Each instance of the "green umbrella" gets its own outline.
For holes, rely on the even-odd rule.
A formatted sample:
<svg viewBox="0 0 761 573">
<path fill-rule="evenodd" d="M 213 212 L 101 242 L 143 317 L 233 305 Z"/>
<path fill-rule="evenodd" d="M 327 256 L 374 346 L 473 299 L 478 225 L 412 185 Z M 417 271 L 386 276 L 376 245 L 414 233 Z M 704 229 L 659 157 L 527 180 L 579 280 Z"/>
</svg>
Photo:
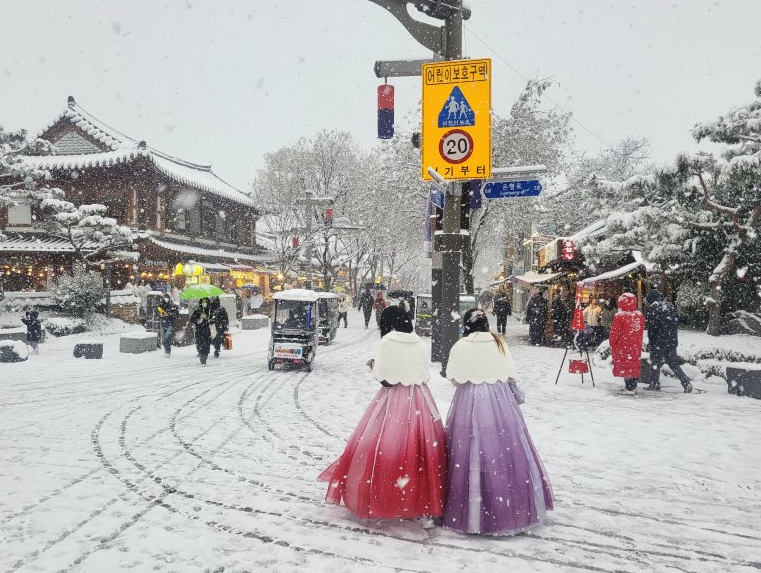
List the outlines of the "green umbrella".
<svg viewBox="0 0 761 573">
<path fill-rule="evenodd" d="M 219 287 L 208 284 L 200 284 L 198 285 L 194 285 L 186 288 L 181 292 L 180 297 L 182 300 L 201 299 L 199 298 L 218 296 L 226 293 L 225 291 Z"/>
</svg>

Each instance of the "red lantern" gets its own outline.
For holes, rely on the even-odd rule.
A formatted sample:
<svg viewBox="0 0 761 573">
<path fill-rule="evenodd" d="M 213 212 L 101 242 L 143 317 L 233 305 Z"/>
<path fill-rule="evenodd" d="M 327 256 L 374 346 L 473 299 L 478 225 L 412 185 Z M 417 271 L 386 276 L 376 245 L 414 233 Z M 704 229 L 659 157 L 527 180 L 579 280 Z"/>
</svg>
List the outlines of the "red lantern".
<svg viewBox="0 0 761 573">
<path fill-rule="evenodd" d="M 575 257 L 575 245 L 572 239 L 564 239 L 561 244 L 561 257 L 565 260 L 572 261 Z"/>
<path fill-rule="evenodd" d="M 299 238 L 297 237 L 293 237 L 292 240 L 292 247 L 294 248 L 298 248 L 300 244 Z"/>
<path fill-rule="evenodd" d="M 332 208 L 326 208 L 325 213 L 325 223 L 327 227 L 332 227 L 334 214 L 334 209 Z"/>
</svg>

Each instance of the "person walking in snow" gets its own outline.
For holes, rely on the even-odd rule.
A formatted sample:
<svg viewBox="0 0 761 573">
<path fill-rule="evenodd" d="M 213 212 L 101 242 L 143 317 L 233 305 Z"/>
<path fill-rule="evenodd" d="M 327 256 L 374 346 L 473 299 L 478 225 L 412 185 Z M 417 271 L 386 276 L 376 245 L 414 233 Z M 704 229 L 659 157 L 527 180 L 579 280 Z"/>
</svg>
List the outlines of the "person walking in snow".
<svg viewBox="0 0 761 573">
<path fill-rule="evenodd" d="M 338 303 L 337 309 L 338 313 L 338 317 L 337 321 L 339 325 L 343 318 L 344 326 L 346 328 L 348 327 L 347 318 L 349 308 L 351 304 L 350 299 L 348 295 L 342 295 Z"/>
<path fill-rule="evenodd" d="M 174 303 L 170 294 L 164 293 L 161 305 L 156 309 L 161 321 L 162 339 L 162 344 L 165 351 L 165 355 L 168 359 L 171 354 L 171 347 L 174 337 L 176 325 L 176 321 L 179 316 L 179 307 Z"/>
<path fill-rule="evenodd" d="M 225 336 L 229 327 L 229 316 L 225 308 L 222 306 L 218 297 L 213 297 L 210 302 L 211 323 L 215 328 L 215 333 L 211 341 L 214 348 L 214 357 L 219 358 L 221 347 Z"/>
<path fill-rule="evenodd" d="M 388 305 L 386 301 L 383 297 L 382 293 L 378 292 L 374 301 L 373 307 L 375 312 L 376 323 L 379 330 L 381 327 L 381 319 L 383 312 L 387 307 Z"/>
<path fill-rule="evenodd" d="M 26 337 L 27 343 L 32 349 L 32 354 L 38 354 L 39 352 L 38 346 L 41 340 L 42 334 L 41 324 L 38 318 L 38 310 L 31 310 L 26 312 L 24 318 L 21 319 L 23 324 L 25 324 L 27 329 Z"/>
<path fill-rule="evenodd" d="M 685 393 L 691 393 L 693 388 L 690 378 L 685 374 L 680 365 L 676 351 L 678 344 L 678 315 L 673 305 L 664 299 L 663 295 L 658 289 L 653 289 L 646 295 L 646 300 L 649 304 L 647 315 L 647 324 L 651 370 L 646 375 L 650 390 L 660 390 L 660 371 L 665 362 L 677 377 L 682 385 Z"/>
<path fill-rule="evenodd" d="M 645 317 L 637 308 L 637 299 L 635 295 L 627 292 L 622 294 L 617 301 L 619 310 L 615 315 L 611 324 L 609 339 L 612 352 L 613 376 L 624 378 L 626 392 L 634 392 L 637 387 L 637 382 L 641 372 L 641 355 L 645 324 Z"/>
<path fill-rule="evenodd" d="M 211 322 L 210 302 L 209 298 L 205 297 L 200 299 L 198 308 L 192 314 L 190 320 L 195 332 L 195 342 L 201 365 L 205 366 L 210 352 L 211 342 L 211 332 L 210 328 Z"/>
<path fill-rule="evenodd" d="M 540 291 L 536 291 L 530 300 L 527 306 L 526 315 L 529 325 L 530 345 L 540 346 L 545 343 L 545 332 L 548 314 L 548 305 L 546 300 Z"/>
<path fill-rule="evenodd" d="M 365 329 L 369 329 L 369 324 L 373 309 L 374 301 L 371 293 L 369 288 L 366 288 L 360 297 L 359 302 L 357 308 L 362 311 L 364 315 Z"/>
<path fill-rule="evenodd" d="M 317 478 L 328 483 L 326 501 L 337 505 L 342 502 L 359 517 L 365 519 L 405 519 L 438 517 L 443 514 L 445 497 L 446 459 L 443 425 L 433 397 L 427 385 L 430 376 L 428 352 L 423 342 L 413 331 L 413 325 L 406 313 L 397 305 L 385 309 L 381 343 L 374 360 L 369 362 L 373 377 L 382 385 L 350 437 L 341 457 Z"/>
<path fill-rule="evenodd" d="M 540 458 L 533 444 L 519 406 L 525 399 L 516 385 L 518 375 L 505 339 L 489 331 L 487 315 L 481 309 L 470 309 L 464 315 L 464 336 L 451 349 L 447 366 L 447 376 L 457 388 L 448 414 L 446 428 L 446 446 L 448 458 L 447 481 L 447 498 L 443 521 L 444 527 L 462 532 L 490 535 L 513 535 L 542 524 L 546 511 L 554 509 L 552 489 Z"/>
<path fill-rule="evenodd" d="M 493 299 L 493 309 L 492 313 L 497 317 L 497 329 L 498 333 L 504 335 L 506 332 L 506 325 L 508 316 L 512 315 L 512 310 L 509 298 L 504 292 L 500 291 Z"/>
</svg>

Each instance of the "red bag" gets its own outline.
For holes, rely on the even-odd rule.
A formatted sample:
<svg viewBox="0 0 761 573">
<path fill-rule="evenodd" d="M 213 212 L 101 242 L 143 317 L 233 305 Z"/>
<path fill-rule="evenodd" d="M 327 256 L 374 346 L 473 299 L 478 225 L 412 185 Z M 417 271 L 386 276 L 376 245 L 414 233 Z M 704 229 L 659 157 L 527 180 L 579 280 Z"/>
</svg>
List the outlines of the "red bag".
<svg viewBox="0 0 761 573">
<path fill-rule="evenodd" d="M 585 374 L 589 372 L 589 366 L 586 360 L 575 359 L 571 359 L 569 363 L 569 373 Z"/>
<path fill-rule="evenodd" d="M 225 333 L 224 337 L 223 338 L 223 347 L 227 350 L 232 350 L 233 348 L 233 344 L 232 335 L 229 333 Z"/>
</svg>

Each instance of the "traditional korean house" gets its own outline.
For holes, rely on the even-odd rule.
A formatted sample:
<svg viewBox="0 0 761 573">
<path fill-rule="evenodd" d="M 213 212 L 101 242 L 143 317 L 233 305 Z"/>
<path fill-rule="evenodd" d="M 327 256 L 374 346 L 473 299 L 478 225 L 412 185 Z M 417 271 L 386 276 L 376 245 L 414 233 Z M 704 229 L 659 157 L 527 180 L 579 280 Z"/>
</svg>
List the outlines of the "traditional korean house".
<svg viewBox="0 0 761 573">
<path fill-rule="evenodd" d="M 252 276 L 275 257 L 256 244 L 256 224 L 258 213 L 249 197 L 216 175 L 209 166 L 183 160 L 151 147 L 116 130 L 80 107 L 71 96 L 63 113 L 37 136 L 54 144 L 55 154 L 22 156 L 27 165 L 48 170 L 51 176 L 49 186 L 62 189 L 67 200 L 77 204 L 100 203 L 108 208 L 108 214 L 121 224 L 144 232 L 136 247 L 140 255 L 137 262 L 115 263 L 111 274 L 113 286 L 118 287 L 130 280 L 141 279 L 155 283 L 183 281 L 183 274 L 176 273 L 177 265 L 190 261 L 215 265 L 232 265 L 238 274 L 248 272 Z M 33 213 L 29 206 L 20 205 L 0 212 L 0 227 L 10 239 L 0 245 L 0 268 L 5 274 L 5 290 L 44 289 L 56 275 L 67 270 L 73 262 L 73 254 L 64 242 L 39 233 L 33 224 L 39 214 Z"/>
</svg>

